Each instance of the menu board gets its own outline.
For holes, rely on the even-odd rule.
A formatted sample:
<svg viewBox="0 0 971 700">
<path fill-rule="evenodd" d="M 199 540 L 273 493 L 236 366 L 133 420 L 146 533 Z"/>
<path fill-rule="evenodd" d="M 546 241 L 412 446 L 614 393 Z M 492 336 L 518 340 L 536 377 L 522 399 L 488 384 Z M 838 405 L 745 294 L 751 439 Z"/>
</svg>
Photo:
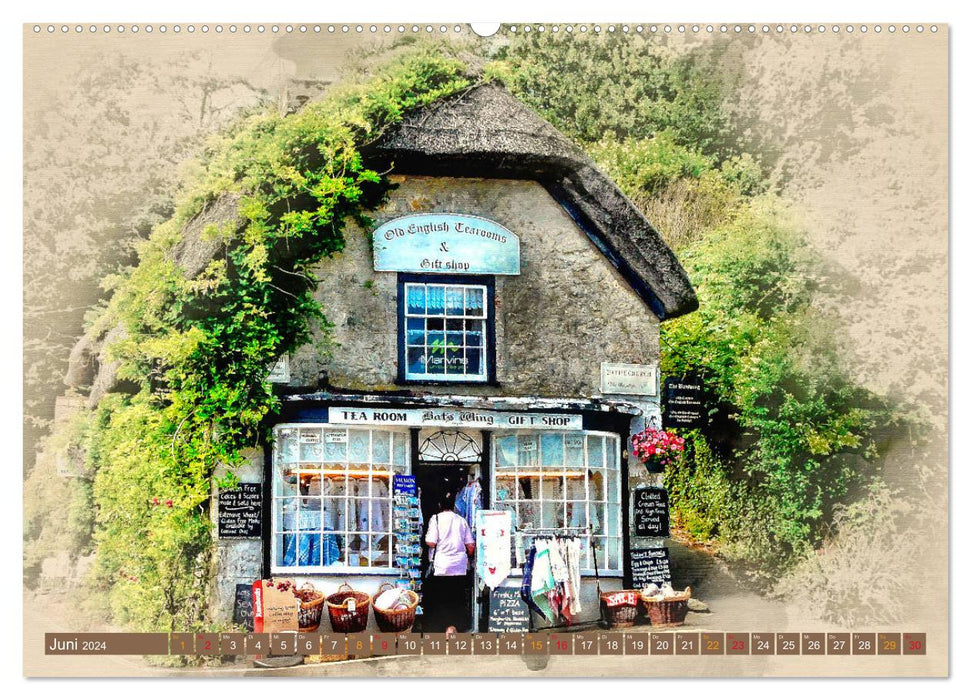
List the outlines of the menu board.
<svg viewBox="0 0 971 700">
<path fill-rule="evenodd" d="M 489 602 L 488 632 L 528 632 L 530 627 L 530 610 L 522 599 L 519 587 L 499 587 L 490 589 Z"/>
<path fill-rule="evenodd" d="M 650 548 L 648 549 L 631 549 L 630 556 L 633 588 L 641 589 L 652 583 L 659 586 L 665 583 L 671 583 L 671 575 L 668 548 Z"/>
<path fill-rule="evenodd" d="M 236 489 L 228 490 L 220 490 L 218 497 L 218 537 L 226 539 L 260 538 L 262 534 L 262 483 L 240 483 Z"/>
<path fill-rule="evenodd" d="M 236 585 L 235 601 L 234 606 L 233 619 L 234 623 L 244 625 L 248 631 L 253 631 L 253 597 L 251 584 L 243 583 Z"/>
<path fill-rule="evenodd" d="M 659 487 L 641 487 L 634 490 L 633 495 L 633 524 L 635 537 L 669 537 L 669 516 L 668 495 L 666 489 Z"/>
<path fill-rule="evenodd" d="M 707 426 L 707 412 L 705 406 L 705 396 L 704 387 L 700 379 L 693 375 L 687 375 L 682 378 L 669 378 L 665 380 L 662 401 L 663 420 L 665 427 L 686 429 L 703 428 Z"/>
</svg>

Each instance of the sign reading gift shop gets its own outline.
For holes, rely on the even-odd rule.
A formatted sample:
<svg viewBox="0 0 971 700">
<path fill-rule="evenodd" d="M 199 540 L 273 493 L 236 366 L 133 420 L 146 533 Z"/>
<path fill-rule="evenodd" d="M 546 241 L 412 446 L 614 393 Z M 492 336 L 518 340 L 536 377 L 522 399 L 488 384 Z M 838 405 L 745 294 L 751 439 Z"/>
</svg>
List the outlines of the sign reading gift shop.
<svg viewBox="0 0 971 700">
<path fill-rule="evenodd" d="M 520 274 L 520 244 L 518 236 L 496 222 L 474 216 L 450 213 L 427 213 L 397 218 L 382 225 L 373 232 L 374 270 L 381 271 L 413 272 L 420 273 L 516 275 Z"/>
<path fill-rule="evenodd" d="M 487 428 L 548 430 L 582 430 L 582 416 L 570 414 L 524 413 L 512 413 L 471 409 L 432 408 L 422 409 L 345 407 L 330 407 L 329 412 L 329 422 L 336 424 L 361 425 L 444 426 L 468 428 Z"/>
</svg>

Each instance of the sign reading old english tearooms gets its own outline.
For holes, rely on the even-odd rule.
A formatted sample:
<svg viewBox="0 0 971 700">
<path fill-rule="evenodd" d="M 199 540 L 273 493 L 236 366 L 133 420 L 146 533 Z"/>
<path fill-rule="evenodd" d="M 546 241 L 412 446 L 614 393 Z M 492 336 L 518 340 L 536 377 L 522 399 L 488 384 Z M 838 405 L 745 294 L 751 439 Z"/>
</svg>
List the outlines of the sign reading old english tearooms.
<svg viewBox="0 0 971 700">
<path fill-rule="evenodd" d="M 516 234 L 496 222 L 477 216 L 449 213 L 426 213 L 397 218 L 378 227 L 372 234 L 375 270 L 440 274 L 479 274 L 520 275 L 520 241 Z"/>
</svg>

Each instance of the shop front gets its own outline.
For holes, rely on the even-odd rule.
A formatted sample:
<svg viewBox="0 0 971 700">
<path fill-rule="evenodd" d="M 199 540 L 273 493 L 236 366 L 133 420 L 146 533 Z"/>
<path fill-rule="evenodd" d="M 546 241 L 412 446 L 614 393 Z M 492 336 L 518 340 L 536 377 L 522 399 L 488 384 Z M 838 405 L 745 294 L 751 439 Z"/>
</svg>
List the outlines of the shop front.
<svg viewBox="0 0 971 700">
<path fill-rule="evenodd" d="M 583 591 L 575 623 L 598 618 L 597 579 L 605 591 L 623 585 L 628 471 L 622 458 L 631 418 L 641 411 L 632 405 L 566 402 L 584 410 L 492 410 L 476 408 L 411 407 L 321 402 L 303 397 L 295 404 L 290 421 L 276 425 L 269 460 L 271 534 L 265 545 L 265 569 L 275 576 L 310 582 L 326 592 L 345 582 L 364 591 L 377 590 L 381 582 L 420 589 L 428 563 L 428 549 L 422 536 L 415 543 L 406 539 L 411 532 L 424 533 L 447 493 L 458 496 L 457 511 L 475 528 L 477 511 L 508 511 L 512 525 L 509 576 L 495 588 L 520 588 L 524 559 L 535 538 L 576 540 Z M 465 599 L 450 601 L 458 629 L 485 631 L 489 626 L 489 591 L 472 565 Z M 415 477 L 419 507 L 408 516 L 395 517 L 395 477 Z M 564 619 L 532 621 L 534 627 L 561 625 Z M 314 404 L 313 417 L 300 419 L 307 405 Z"/>
</svg>

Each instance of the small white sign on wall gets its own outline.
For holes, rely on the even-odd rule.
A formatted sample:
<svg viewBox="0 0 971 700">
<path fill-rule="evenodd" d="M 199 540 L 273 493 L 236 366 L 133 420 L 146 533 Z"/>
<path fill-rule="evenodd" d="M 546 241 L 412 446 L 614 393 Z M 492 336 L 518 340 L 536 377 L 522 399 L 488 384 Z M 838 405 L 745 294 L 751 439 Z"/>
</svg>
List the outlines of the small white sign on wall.
<svg viewBox="0 0 971 700">
<path fill-rule="evenodd" d="M 281 383 L 285 384 L 290 382 L 291 378 L 289 362 L 289 356 L 284 353 L 278 360 L 271 369 L 267 378 L 270 383 Z"/>
<path fill-rule="evenodd" d="M 630 364 L 602 362 L 601 367 L 601 393 L 644 396 L 658 396 L 658 369 L 656 364 Z"/>
</svg>

